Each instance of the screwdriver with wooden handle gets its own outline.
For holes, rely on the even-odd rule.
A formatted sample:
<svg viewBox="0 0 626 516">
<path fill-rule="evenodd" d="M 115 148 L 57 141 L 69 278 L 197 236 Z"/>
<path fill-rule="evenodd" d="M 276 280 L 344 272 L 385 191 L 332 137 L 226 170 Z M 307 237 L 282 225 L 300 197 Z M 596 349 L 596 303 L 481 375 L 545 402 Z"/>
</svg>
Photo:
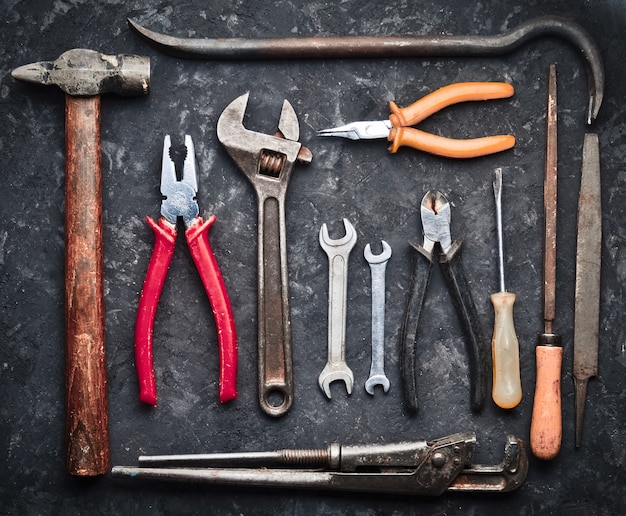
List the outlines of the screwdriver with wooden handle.
<svg viewBox="0 0 626 516">
<path fill-rule="evenodd" d="M 499 258 L 500 286 L 500 291 L 491 295 L 491 301 L 495 310 L 494 329 L 492 340 L 493 383 L 492 398 L 499 407 L 506 409 L 511 409 L 518 405 L 522 398 L 519 355 L 519 345 L 514 325 L 513 312 L 513 306 L 516 298 L 515 294 L 506 291 L 504 275 L 504 260 L 501 198 L 502 190 L 502 171 L 499 167 L 494 173 L 493 187 L 496 207 Z"/>
<path fill-rule="evenodd" d="M 549 72 L 549 83 L 547 109 L 547 139 L 544 190 L 544 254 L 543 258 L 544 314 L 544 332 L 538 335 L 536 350 L 536 384 L 530 431 L 530 445 L 533 453 L 538 459 L 551 460 L 560 452 L 562 434 L 562 422 L 561 389 L 560 382 L 563 350 L 560 335 L 553 332 L 553 322 L 555 318 L 556 280 L 556 229 L 557 207 L 557 105 L 556 66 L 551 64 Z"/>
</svg>

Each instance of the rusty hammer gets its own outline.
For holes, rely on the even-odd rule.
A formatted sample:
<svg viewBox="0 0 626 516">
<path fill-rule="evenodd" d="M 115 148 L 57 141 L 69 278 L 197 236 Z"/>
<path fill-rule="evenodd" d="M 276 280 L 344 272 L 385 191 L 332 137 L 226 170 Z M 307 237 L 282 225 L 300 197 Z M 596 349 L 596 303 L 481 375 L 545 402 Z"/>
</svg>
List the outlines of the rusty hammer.
<svg viewBox="0 0 626 516">
<path fill-rule="evenodd" d="M 66 468 L 68 473 L 80 476 L 93 476 L 104 474 L 110 468 L 107 399 L 102 240 L 101 154 L 100 129 L 100 94 L 110 92 L 126 95 L 147 94 L 149 89 L 150 67 L 149 58 L 130 55 L 105 55 L 92 50 L 74 49 L 66 52 L 54 61 L 44 61 L 22 66 L 11 72 L 14 78 L 39 84 L 59 86 L 66 94 L 65 257 L 66 405 L 66 427 L 67 437 Z"/>
</svg>

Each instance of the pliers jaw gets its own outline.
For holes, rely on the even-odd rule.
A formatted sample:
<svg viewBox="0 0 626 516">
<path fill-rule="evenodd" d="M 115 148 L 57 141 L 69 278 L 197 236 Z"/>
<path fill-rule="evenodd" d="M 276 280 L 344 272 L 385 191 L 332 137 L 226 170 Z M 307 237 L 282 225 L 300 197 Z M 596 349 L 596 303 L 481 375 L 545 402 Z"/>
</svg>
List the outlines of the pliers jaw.
<svg viewBox="0 0 626 516">
<path fill-rule="evenodd" d="M 445 255 L 452 248 L 452 242 L 450 230 L 451 211 L 449 203 L 443 194 L 438 191 L 434 192 L 428 191 L 424 196 L 421 203 L 421 215 L 424 237 L 423 248 L 427 251 L 432 254 L 435 243 L 439 243 Z"/>
<path fill-rule="evenodd" d="M 199 208 L 196 200 L 197 188 L 197 168 L 193 141 L 189 135 L 185 136 L 186 155 L 184 160 L 182 178 L 179 182 L 177 178 L 175 164 L 171 157 L 171 137 L 167 134 L 164 139 L 161 176 L 161 193 L 164 197 L 161 204 L 161 214 L 171 225 L 176 225 L 177 217 L 182 217 L 186 228 L 190 227 L 199 215 Z"/>
<path fill-rule="evenodd" d="M 336 127 L 317 131 L 317 136 L 331 136 L 347 138 L 353 140 L 363 140 L 388 138 L 392 125 L 390 120 L 382 120 L 380 121 L 358 121 L 350 123 L 346 125 Z"/>
</svg>

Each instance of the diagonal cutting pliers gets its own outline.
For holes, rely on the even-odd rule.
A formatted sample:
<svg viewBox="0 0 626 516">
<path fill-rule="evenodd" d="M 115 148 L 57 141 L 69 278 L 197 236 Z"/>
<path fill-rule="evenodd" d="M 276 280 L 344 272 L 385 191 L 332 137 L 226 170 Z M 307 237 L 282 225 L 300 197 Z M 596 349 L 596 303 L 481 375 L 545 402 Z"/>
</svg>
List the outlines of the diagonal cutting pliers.
<svg viewBox="0 0 626 516">
<path fill-rule="evenodd" d="M 515 137 L 511 135 L 497 135 L 471 139 L 453 139 L 436 135 L 411 127 L 446 107 L 463 102 L 497 99 L 511 97 L 514 93 L 514 87 L 508 83 L 494 82 L 465 82 L 447 85 L 429 94 L 405 108 L 399 108 L 395 102 L 390 102 L 391 115 L 388 120 L 372 121 L 359 121 L 333 128 L 317 131 L 318 136 L 336 136 L 354 140 L 387 139 L 392 143 L 388 150 L 393 154 L 402 146 L 406 146 L 436 155 L 453 158 L 466 158 L 477 157 L 495 153 L 512 148 L 515 143 Z"/>
<path fill-rule="evenodd" d="M 189 249 L 209 299 L 215 320 L 219 344 L 220 365 L 219 386 L 219 399 L 223 403 L 236 397 L 237 353 L 237 338 L 233 314 L 227 291 L 217 262 L 208 239 L 209 229 L 216 219 L 213 214 L 205 222 L 199 215 L 199 208 L 196 200 L 197 178 L 195 153 L 191 136 L 185 135 L 186 153 L 181 181 L 177 180 L 175 165 L 170 155 L 171 141 L 168 134 L 164 139 L 161 178 L 161 192 L 164 198 L 161 204 L 161 216 L 157 224 L 151 217 L 145 218 L 155 234 L 155 243 L 139 302 L 135 335 L 135 354 L 141 401 L 155 406 L 157 401 L 155 375 L 153 365 L 153 329 L 157 306 L 175 247 L 178 217 L 182 218 L 186 229 L 185 234 Z"/>
<path fill-rule="evenodd" d="M 452 240 L 450 230 L 451 211 L 448 201 L 441 193 L 428 191 L 424 196 L 421 203 L 421 215 L 424 237 L 423 245 L 410 243 L 411 248 L 415 251 L 415 260 L 403 330 L 402 355 L 402 378 L 407 406 L 413 413 L 418 411 L 415 362 L 417 333 L 420 317 L 436 251 L 440 251 L 438 256 L 441 269 L 451 294 L 467 336 L 467 347 L 469 355 L 471 406 L 473 410 L 480 410 L 483 406 L 487 390 L 488 360 L 487 346 L 483 337 L 480 323 L 463 268 L 460 254 L 462 239 Z"/>
</svg>

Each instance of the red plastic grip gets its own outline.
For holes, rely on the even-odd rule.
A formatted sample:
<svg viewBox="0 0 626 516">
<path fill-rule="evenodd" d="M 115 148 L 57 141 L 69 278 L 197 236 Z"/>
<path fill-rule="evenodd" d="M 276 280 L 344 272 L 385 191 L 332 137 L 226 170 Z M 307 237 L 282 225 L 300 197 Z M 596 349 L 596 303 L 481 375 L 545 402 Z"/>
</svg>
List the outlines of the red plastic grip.
<svg viewBox="0 0 626 516">
<path fill-rule="evenodd" d="M 153 230 L 155 237 L 155 243 L 140 298 L 135 333 L 135 357 L 140 393 L 139 397 L 142 402 L 155 406 L 157 402 L 156 391 L 156 383 L 153 365 L 153 328 L 158 303 L 168 270 L 174 253 L 176 237 L 176 228 L 161 216 L 158 226 L 152 218 L 147 217 L 146 221 Z"/>
<path fill-rule="evenodd" d="M 238 351 L 236 329 L 231 305 L 225 284 L 218 264 L 210 245 L 208 237 L 209 229 L 216 219 L 216 215 L 211 215 L 205 223 L 200 216 L 186 231 L 186 238 L 191 254 L 199 273 L 211 305 L 214 316 L 217 331 L 220 357 L 219 398 L 222 403 L 235 398 L 237 394 L 236 386 Z"/>
</svg>

